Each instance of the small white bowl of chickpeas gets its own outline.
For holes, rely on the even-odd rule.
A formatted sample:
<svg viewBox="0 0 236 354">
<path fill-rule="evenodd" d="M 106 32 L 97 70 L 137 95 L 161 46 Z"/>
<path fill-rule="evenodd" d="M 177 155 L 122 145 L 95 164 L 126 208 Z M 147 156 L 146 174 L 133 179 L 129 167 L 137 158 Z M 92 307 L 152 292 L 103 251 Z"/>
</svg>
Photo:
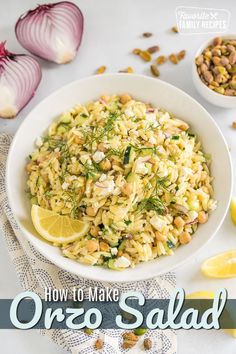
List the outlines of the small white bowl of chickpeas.
<svg viewBox="0 0 236 354">
<path fill-rule="evenodd" d="M 226 34 L 226 35 L 209 39 L 205 42 L 202 45 L 195 54 L 193 65 L 193 79 L 195 86 L 198 91 L 206 100 L 215 105 L 226 108 L 236 108 L 236 34 Z"/>
</svg>

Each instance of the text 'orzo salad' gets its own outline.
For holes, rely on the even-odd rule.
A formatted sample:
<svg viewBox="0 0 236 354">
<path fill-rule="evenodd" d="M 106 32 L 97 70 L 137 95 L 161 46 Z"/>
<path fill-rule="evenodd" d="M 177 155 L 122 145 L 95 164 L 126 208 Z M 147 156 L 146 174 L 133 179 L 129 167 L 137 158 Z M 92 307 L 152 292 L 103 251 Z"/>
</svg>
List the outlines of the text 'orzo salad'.
<svg viewBox="0 0 236 354">
<path fill-rule="evenodd" d="M 133 99 L 129 94 L 120 95 L 103 96 L 98 100 L 84 105 L 80 105 L 61 115 L 57 121 L 52 123 L 46 135 L 36 140 L 37 149 L 33 152 L 27 165 L 29 193 L 34 210 L 33 215 L 38 215 L 38 210 L 46 210 L 46 214 L 40 218 L 45 223 L 37 221 L 37 230 L 48 222 L 47 239 L 60 248 L 64 256 L 89 265 L 100 265 L 116 270 L 133 267 L 140 262 L 146 262 L 164 255 L 172 255 L 178 246 L 190 242 L 199 224 L 207 222 L 209 212 L 217 207 L 213 197 L 212 178 L 209 170 L 210 156 L 202 151 L 201 144 L 196 135 L 190 133 L 188 124 L 163 110 Z M 79 232 L 74 232 L 78 226 L 74 221 L 80 221 Z M 65 229 L 68 235 L 63 237 Z M 55 230 L 56 224 L 58 229 L 58 235 Z"/>
</svg>

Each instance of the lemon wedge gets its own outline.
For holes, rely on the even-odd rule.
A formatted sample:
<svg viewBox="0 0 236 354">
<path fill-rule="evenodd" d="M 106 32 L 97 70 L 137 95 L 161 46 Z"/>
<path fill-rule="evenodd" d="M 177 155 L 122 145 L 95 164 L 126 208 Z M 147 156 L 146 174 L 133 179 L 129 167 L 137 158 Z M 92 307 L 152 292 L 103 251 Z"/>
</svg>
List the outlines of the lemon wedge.
<svg viewBox="0 0 236 354">
<path fill-rule="evenodd" d="M 236 277 L 236 250 L 232 250 L 219 254 L 204 261 L 201 268 L 202 273 L 206 276 L 214 278 L 227 278 Z"/>
<path fill-rule="evenodd" d="M 232 198 L 230 206 L 231 218 L 235 226 L 236 226 L 236 197 L 235 197 L 233 198 Z"/>
<path fill-rule="evenodd" d="M 190 294 L 186 296 L 186 299 L 213 299 L 214 297 L 214 292 L 208 291 L 199 291 Z M 236 329 L 223 329 L 223 331 L 227 333 L 231 336 L 235 338 L 236 338 Z"/>
<path fill-rule="evenodd" d="M 197 291 L 199 292 L 195 292 L 190 294 L 186 296 L 186 299 L 213 299 L 214 297 L 214 292 L 208 291 Z"/>
<path fill-rule="evenodd" d="M 67 243 L 72 242 L 83 236 L 88 232 L 89 228 L 89 224 L 78 220 L 73 219 L 67 216 L 62 216 L 54 212 L 40 207 L 36 205 L 32 205 L 31 214 L 33 224 L 35 228 L 42 237 L 48 241 L 52 242 L 61 243 Z"/>
</svg>

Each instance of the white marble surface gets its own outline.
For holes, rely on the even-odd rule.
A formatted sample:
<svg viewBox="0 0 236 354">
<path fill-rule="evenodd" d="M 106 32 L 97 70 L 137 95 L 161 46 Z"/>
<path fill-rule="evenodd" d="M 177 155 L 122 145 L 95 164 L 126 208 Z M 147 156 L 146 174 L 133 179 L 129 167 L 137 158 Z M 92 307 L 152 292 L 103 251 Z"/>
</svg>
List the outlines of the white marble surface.
<svg viewBox="0 0 236 354">
<path fill-rule="evenodd" d="M 75 61 L 67 65 L 62 66 L 41 62 L 43 67 L 43 80 L 34 98 L 15 120 L 0 120 L 0 131 L 14 133 L 28 112 L 43 98 L 58 88 L 75 79 L 93 74 L 96 68 L 105 64 L 110 72 L 115 72 L 128 66 L 133 66 L 136 72 L 149 75 L 149 65 L 142 62 L 129 52 L 135 47 L 143 48 L 156 44 L 160 45 L 162 54 L 167 54 L 183 49 L 187 50 L 186 59 L 177 66 L 168 63 L 161 68 L 161 79 L 169 82 L 184 90 L 199 101 L 212 115 L 220 127 L 230 147 L 235 169 L 236 159 L 236 131 L 231 128 L 232 121 L 236 120 L 236 110 L 227 110 L 218 108 L 211 105 L 198 95 L 193 85 L 191 77 L 191 65 L 194 54 L 198 47 L 209 35 L 176 35 L 169 32 L 169 28 L 175 24 L 175 8 L 180 5 L 214 7 L 228 9 L 231 13 L 231 21 L 229 33 L 236 33 L 236 24 L 233 20 L 236 10 L 235 0 L 219 1 L 191 0 L 187 1 L 175 0 L 171 1 L 147 0 L 77 0 L 76 2 L 81 8 L 85 17 L 85 31 L 82 45 Z M 236 297 L 236 289 L 235 280 L 213 280 L 204 278 L 199 271 L 201 263 L 205 258 L 224 250 L 236 248 L 236 230 L 233 226 L 228 216 L 219 232 L 211 243 L 199 254 L 186 264 L 177 270 L 178 285 L 185 288 L 186 292 L 201 290 L 214 290 L 220 287 L 226 287 L 231 297 Z M 178 331 L 178 354 L 196 354 L 200 353 L 217 354 L 224 352 L 231 354 L 235 353 L 235 340 L 220 331 Z M 39 354 L 66 353 L 46 339 L 41 337 L 34 331 L 18 331 L 0 330 L 1 352 L 5 354 Z M 31 0 L 18 1 L 10 0 L 0 0 L 0 40 L 7 40 L 8 48 L 14 52 L 24 52 L 17 42 L 14 35 L 14 25 L 19 15 L 43 1 Z M 21 290 L 5 247 L 3 237 L 0 237 L 0 298 L 13 297 Z M 141 38 L 141 33 L 151 31 L 156 35 L 148 39 Z"/>
</svg>

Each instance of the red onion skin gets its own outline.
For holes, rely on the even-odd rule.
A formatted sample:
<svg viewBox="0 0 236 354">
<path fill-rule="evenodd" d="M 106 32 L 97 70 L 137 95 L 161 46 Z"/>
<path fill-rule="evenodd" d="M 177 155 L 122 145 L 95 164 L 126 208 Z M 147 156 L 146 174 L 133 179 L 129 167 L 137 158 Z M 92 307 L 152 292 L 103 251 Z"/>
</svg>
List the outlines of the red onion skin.
<svg viewBox="0 0 236 354">
<path fill-rule="evenodd" d="M 84 19 L 82 12 L 76 4 L 68 1 L 64 1 L 55 3 L 39 5 L 38 7 L 23 14 L 18 20 L 15 26 L 15 32 L 18 40 L 23 47 L 33 54 L 43 59 L 60 64 L 68 63 L 74 59 L 81 43 L 83 33 Z"/>
<path fill-rule="evenodd" d="M 5 42 L 0 43 L 0 118 L 8 119 L 13 118 L 21 111 L 34 95 L 42 78 L 42 73 L 41 68 L 37 61 L 32 57 L 28 55 L 11 53 L 5 47 Z"/>
</svg>

